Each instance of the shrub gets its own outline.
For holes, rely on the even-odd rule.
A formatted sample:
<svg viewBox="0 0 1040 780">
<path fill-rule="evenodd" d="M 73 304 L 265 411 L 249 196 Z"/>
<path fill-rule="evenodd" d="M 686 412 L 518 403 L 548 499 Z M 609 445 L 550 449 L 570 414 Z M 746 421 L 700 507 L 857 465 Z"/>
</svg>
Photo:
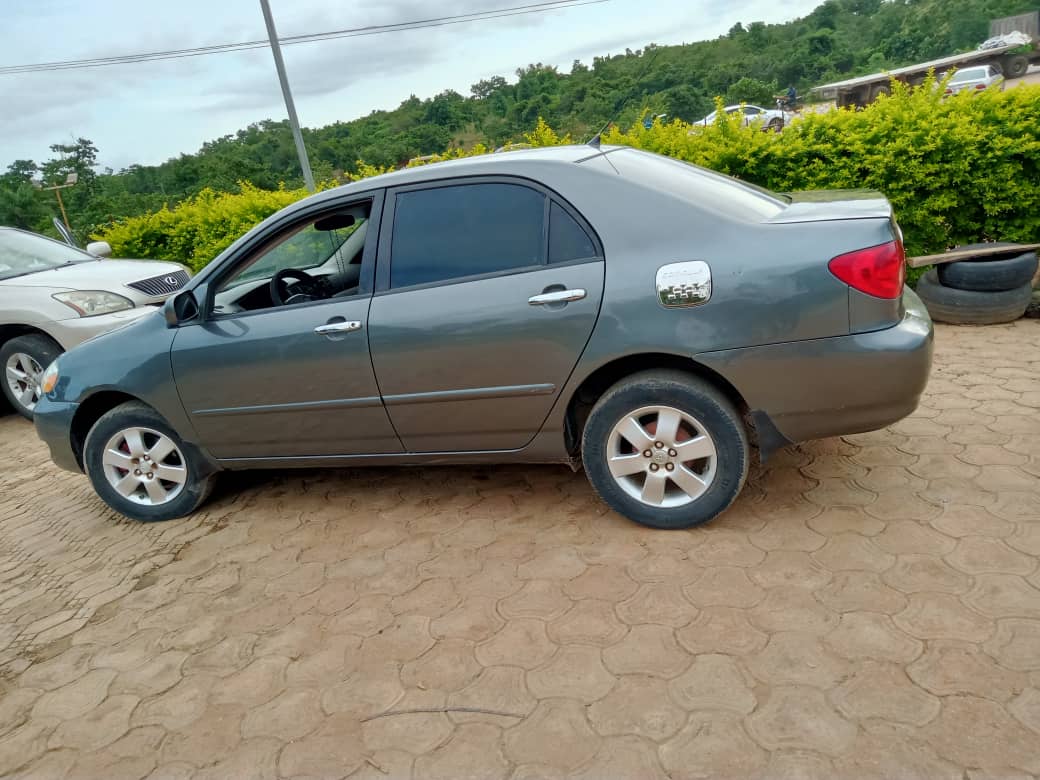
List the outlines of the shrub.
<svg viewBox="0 0 1040 780">
<path fill-rule="evenodd" d="M 893 83 L 893 93 L 862 110 L 837 110 L 821 114 L 807 114 L 779 134 L 762 132 L 760 127 L 743 127 L 740 118 L 721 114 L 712 127 L 691 126 L 678 120 L 645 128 L 641 122 L 626 131 L 613 127 L 603 134 L 603 143 L 628 145 L 676 157 L 778 191 L 864 188 L 877 189 L 892 200 L 910 255 L 940 252 L 954 245 L 985 240 L 1035 241 L 1040 229 L 1040 132 L 1035 118 L 1040 115 L 1040 86 L 1022 86 L 1002 92 L 995 89 L 943 99 L 941 86 L 932 81 L 917 90 Z M 182 260 L 199 269 L 258 221 L 307 194 L 304 190 L 265 191 L 243 183 L 239 193 L 218 193 L 207 190 L 177 206 L 117 223 L 101 234 L 118 255 Z M 524 138 L 532 147 L 570 143 L 539 120 L 537 127 Z M 415 165 L 487 152 L 479 146 L 469 151 L 454 149 Z M 359 164 L 358 179 L 387 170 Z"/>
</svg>

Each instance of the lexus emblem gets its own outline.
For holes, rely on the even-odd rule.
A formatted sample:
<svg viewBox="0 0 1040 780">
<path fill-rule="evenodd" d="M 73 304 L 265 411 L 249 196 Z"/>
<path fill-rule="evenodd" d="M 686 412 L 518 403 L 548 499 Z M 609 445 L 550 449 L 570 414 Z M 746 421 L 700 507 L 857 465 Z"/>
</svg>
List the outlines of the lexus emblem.
<svg viewBox="0 0 1040 780">
<path fill-rule="evenodd" d="M 178 281 L 175 277 L 171 276 L 163 277 L 163 281 L 167 284 L 173 286 L 177 286 Z"/>
</svg>

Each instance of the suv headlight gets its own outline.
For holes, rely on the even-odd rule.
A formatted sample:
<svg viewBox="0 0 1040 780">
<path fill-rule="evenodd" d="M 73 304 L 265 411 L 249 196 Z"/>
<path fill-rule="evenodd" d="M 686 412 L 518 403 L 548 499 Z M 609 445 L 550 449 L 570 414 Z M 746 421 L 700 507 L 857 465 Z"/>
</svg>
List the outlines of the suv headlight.
<svg viewBox="0 0 1040 780">
<path fill-rule="evenodd" d="M 134 308 L 133 302 L 127 298 L 107 291 L 72 291 L 53 294 L 53 298 L 75 310 L 82 317 L 87 317 L 111 313 Z"/>
</svg>

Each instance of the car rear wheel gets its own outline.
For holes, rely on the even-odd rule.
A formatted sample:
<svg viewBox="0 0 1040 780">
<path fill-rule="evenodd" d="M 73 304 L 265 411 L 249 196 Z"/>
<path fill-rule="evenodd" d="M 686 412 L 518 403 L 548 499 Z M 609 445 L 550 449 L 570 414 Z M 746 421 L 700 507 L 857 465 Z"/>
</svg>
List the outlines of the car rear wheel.
<svg viewBox="0 0 1040 780">
<path fill-rule="evenodd" d="M 784 128 L 784 121 L 779 118 L 773 118 L 768 124 L 766 130 L 769 132 L 780 133 Z"/>
<path fill-rule="evenodd" d="M 215 477 L 194 449 L 186 445 L 160 415 L 142 403 L 132 402 L 118 406 L 99 418 L 87 435 L 84 451 L 84 466 L 96 492 L 112 509 L 132 519 L 142 521 L 161 521 L 188 515 L 204 502 L 212 488 Z"/>
<path fill-rule="evenodd" d="M 61 347 L 47 336 L 33 334 L 12 339 L 0 347 L 0 364 L 3 368 L 4 376 L 0 388 L 8 401 L 17 412 L 28 419 L 32 419 L 35 407 L 41 395 L 40 382 L 43 372 L 62 352 Z"/>
<path fill-rule="evenodd" d="M 602 396 L 589 416 L 583 435 L 583 462 L 592 487 L 612 509 L 638 523 L 659 529 L 681 529 L 708 522 L 724 511 L 736 499 L 746 479 L 749 460 L 748 438 L 740 416 L 733 404 L 713 386 L 697 377 L 677 371 L 642 372 L 618 383 Z"/>
</svg>

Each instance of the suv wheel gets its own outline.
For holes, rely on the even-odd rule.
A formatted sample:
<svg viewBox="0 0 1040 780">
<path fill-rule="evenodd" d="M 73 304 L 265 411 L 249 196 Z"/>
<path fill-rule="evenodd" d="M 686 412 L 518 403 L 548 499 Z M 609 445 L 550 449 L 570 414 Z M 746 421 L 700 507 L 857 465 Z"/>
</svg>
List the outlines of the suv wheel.
<svg viewBox="0 0 1040 780">
<path fill-rule="evenodd" d="M 660 529 L 681 529 L 707 522 L 722 513 L 735 500 L 748 476 L 749 444 L 741 417 L 730 401 L 709 383 L 678 371 L 641 372 L 620 382 L 603 394 L 590 415 L 583 434 L 583 462 L 592 487 L 613 510 L 641 524 Z"/>
<path fill-rule="evenodd" d="M 45 370 L 62 352 L 60 346 L 48 337 L 34 334 L 11 339 L 0 347 L 0 366 L 4 372 L 3 381 L 0 385 L 4 395 L 15 410 L 24 417 L 31 420 L 36 405 L 41 395 L 39 383 Z"/>
<path fill-rule="evenodd" d="M 132 402 L 118 406 L 101 417 L 88 432 L 84 449 L 84 466 L 96 492 L 109 507 L 132 519 L 142 521 L 161 521 L 188 515 L 204 502 L 212 488 L 215 477 L 194 449 L 186 445 L 160 415 L 142 403 Z"/>
</svg>

